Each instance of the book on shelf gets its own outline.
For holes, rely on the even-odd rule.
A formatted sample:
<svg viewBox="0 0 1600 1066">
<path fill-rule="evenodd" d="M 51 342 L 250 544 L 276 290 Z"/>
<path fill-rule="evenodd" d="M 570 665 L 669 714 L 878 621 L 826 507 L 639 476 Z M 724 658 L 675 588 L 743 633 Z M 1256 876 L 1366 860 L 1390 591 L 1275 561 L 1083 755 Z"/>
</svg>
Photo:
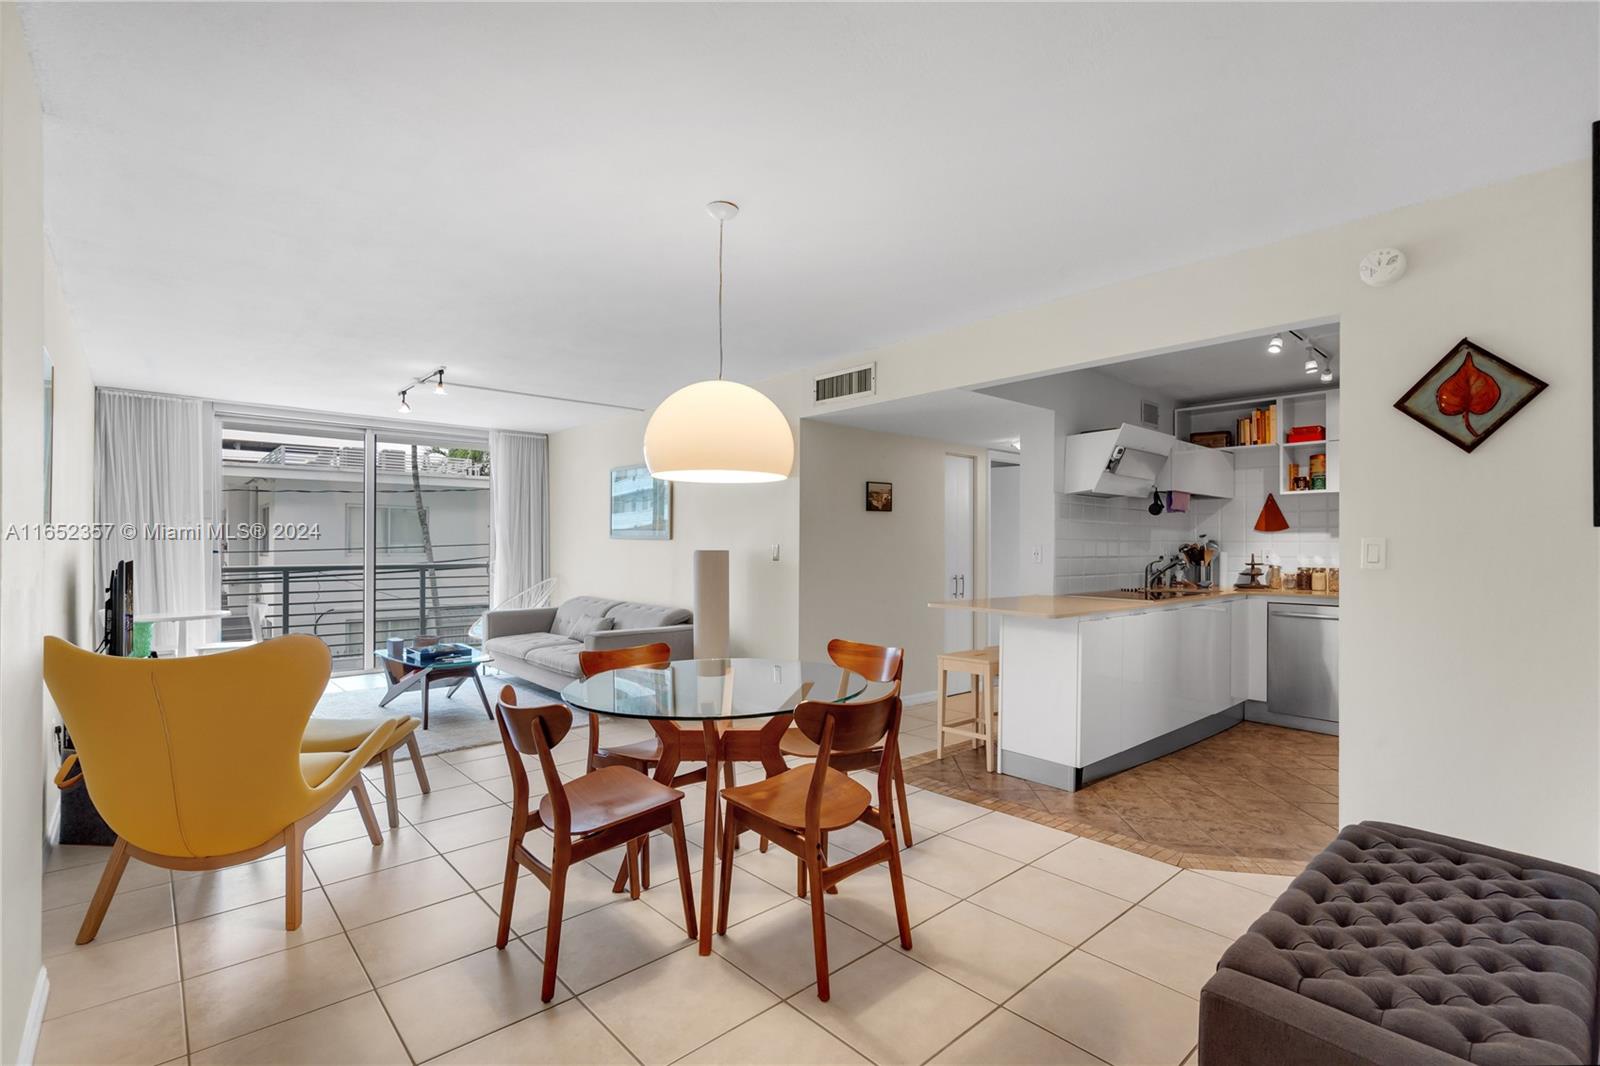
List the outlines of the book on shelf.
<svg viewBox="0 0 1600 1066">
<path fill-rule="evenodd" d="M 1277 439 L 1277 404 L 1252 411 L 1248 416 L 1237 419 L 1235 429 L 1239 445 L 1252 445 L 1274 443 Z"/>
</svg>

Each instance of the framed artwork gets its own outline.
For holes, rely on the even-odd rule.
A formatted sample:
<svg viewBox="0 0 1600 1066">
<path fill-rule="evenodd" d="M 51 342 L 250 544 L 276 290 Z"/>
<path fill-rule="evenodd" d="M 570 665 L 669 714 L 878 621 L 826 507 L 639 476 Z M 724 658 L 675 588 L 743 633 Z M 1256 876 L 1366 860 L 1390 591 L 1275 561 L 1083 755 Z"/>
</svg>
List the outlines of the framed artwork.
<svg viewBox="0 0 1600 1066">
<path fill-rule="evenodd" d="M 1547 387 L 1546 383 L 1464 337 L 1395 404 L 1396 408 L 1467 452 L 1474 450 Z"/>
<path fill-rule="evenodd" d="M 610 473 L 610 537 L 621 539 L 670 540 L 672 535 L 672 482 L 654 479 L 645 464 L 613 468 Z"/>
<path fill-rule="evenodd" d="M 884 482 L 870 482 L 865 483 L 865 509 L 870 512 L 893 512 L 893 490 L 892 483 Z"/>
</svg>

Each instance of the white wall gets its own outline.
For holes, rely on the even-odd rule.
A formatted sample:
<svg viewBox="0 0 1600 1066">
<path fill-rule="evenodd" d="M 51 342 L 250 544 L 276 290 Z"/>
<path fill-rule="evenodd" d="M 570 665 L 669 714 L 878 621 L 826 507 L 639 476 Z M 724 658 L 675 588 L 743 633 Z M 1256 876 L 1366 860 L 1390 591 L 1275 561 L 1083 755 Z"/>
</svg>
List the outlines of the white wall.
<svg viewBox="0 0 1600 1066">
<path fill-rule="evenodd" d="M 43 521 L 43 349 L 48 345 L 55 364 L 54 520 L 67 522 L 92 520 L 92 386 L 46 251 L 43 232 L 41 118 L 34 78 L 14 4 L 0 5 L 0 527 Z M 41 881 L 46 799 L 45 719 L 40 668 L 42 636 L 50 632 L 78 640 L 92 640 L 95 584 L 89 542 L 55 544 L 0 538 L 0 1061 L 16 1061 L 41 962 Z"/>
<path fill-rule="evenodd" d="M 945 612 L 927 607 L 928 602 L 950 598 L 945 557 L 945 455 L 972 455 L 976 472 L 975 516 L 984 515 L 988 504 L 987 450 L 921 438 L 887 434 L 809 419 L 801 421 L 800 451 L 807 474 L 800 481 L 800 541 L 804 547 L 799 574 L 800 656 L 825 661 L 827 642 L 834 637 L 903 647 L 906 653 L 904 690 L 909 697 L 935 691 L 936 657 L 943 649 Z M 875 514 L 864 509 L 864 483 L 869 480 L 894 483 L 894 511 Z M 974 595 L 985 595 L 988 552 L 982 519 L 976 522 Z"/>
<path fill-rule="evenodd" d="M 1023 594 L 1021 517 L 1022 467 L 1018 465 L 1004 465 L 991 462 L 989 473 L 989 554 L 988 595 L 992 597 L 1008 597 Z M 987 643 L 998 644 L 1001 615 L 989 615 Z"/>
<path fill-rule="evenodd" d="M 1218 576 L 1232 582 L 1253 552 L 1261 560 L 1274 559 L 1288 571 L 1302 566 L 1342 566 L 1339 538 L 1340 495 L 1309 495 L 1279 492 L 1279 457 L 1274 449 L 1235 452 L 1234 497 L 1225 501 L 1193 500 L 1190 511 L 1197 534 L 1218 539 L 1232 572 Z M 1254 527 L 1268 492 L 1273 492 L 1290 528 L 1276 533 L 1257 532 Z"/>
</svg>

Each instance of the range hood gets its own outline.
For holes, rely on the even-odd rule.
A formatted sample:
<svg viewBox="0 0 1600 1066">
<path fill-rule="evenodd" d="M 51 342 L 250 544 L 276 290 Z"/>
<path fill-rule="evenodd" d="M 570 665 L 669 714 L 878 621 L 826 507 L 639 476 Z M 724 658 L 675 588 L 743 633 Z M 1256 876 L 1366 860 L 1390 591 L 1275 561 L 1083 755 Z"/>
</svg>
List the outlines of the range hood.
<svg viewBox="0 0 1600 1066">
<path fill-rule="evenodd" d="M 1061 438 L 1058 492 L 1105 497 L 1143 497 L 1154 492 L 1157 477 L 1161 474 L 1177 441 L 1170 435 L 1141 426 L 1124 423 L 1117 428 L 1077 434 Z"/>
</svg>

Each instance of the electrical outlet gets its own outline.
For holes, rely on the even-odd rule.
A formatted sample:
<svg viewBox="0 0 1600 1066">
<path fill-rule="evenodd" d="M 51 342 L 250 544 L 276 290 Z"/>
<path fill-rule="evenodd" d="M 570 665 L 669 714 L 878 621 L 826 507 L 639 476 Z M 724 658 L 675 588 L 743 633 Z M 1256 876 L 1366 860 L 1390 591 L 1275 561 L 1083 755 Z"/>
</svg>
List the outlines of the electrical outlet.
<svg viewBox="0 0 1600 1066">
<path fill-rule="evenodd" d="M 1362 538 L 1360 542 L 1361 555 L 1360 564 L 1360 569 L 1387 569 L 1387 543 L 1386 538 Z"/>
<path fill-rule="evenodd" d="M 1032 549 L 1031 557 L 1034 564 L 1041 564 L 1043 561 L 1043 547 L 1039 545 L 1035 545 Z"/>
</svg>

